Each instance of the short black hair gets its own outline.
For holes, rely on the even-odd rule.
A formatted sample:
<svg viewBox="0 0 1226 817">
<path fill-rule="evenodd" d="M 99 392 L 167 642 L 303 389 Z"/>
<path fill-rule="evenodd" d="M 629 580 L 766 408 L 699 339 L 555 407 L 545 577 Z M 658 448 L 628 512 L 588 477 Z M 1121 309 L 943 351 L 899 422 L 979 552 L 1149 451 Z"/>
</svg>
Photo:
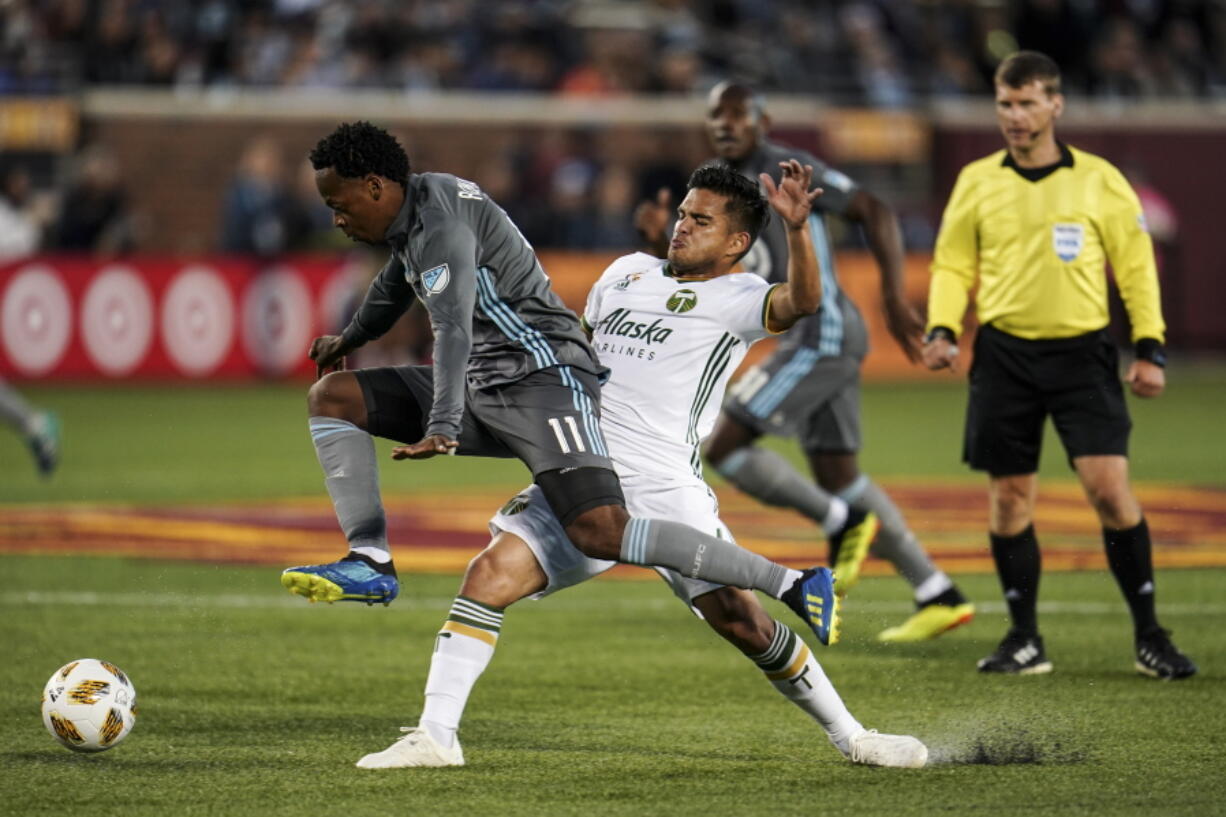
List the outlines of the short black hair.
<svg viewBox="0 0 1226 817">
<path fill-rule="evenodd" d="M 727 211 L 735 229 L 748 232 L 751 238 L 750 245 L 757 239 L 769 218 L 768 204 L 757 183 L 745 177 L 725 164 L 718 162 L 711 162 L 701 166 L 692 173 L 687 186 L 687 190 L 700 189 L 710 191 L 727 198 Z"/>
<path fill-rule="evenodd" d="M 1055 61 L 1041 52 L 1029 50 L 1020 50 L 1004 59 L 998 67 L 994 75 L 995 82 L 1016 89 L 1022 88 L 1036 81 L 1041 82 L 1047 95 L 1061 93 L 1061 72 Z"/>
<path fill-rule="evenodd" d="M 352 123 L 342 123 L 330 134 L 319 141 L 309 155 L 314 170 L 333 168 L 338 175 L 347 178 L 361 178 L 372 173 L 398 183 L 403 186 L 407 186 L 410 165 L 408 155 L 393 135 L 367 121 L 360 121 Z"/>
</svg>

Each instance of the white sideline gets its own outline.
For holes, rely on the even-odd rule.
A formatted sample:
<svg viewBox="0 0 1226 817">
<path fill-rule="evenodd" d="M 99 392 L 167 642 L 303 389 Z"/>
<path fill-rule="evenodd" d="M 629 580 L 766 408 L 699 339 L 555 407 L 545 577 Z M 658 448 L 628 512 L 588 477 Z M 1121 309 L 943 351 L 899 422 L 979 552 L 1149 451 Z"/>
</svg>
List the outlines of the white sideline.
<svg viewBox="0 0 1226 817">
<path fill-rule="evenodd" d="M 39 591 L 0 594 L 0 606 L 46 605 L 159 607 L 247 608 L 277 608 L 306 607 L 304 601 L 272 590 L 267 594 L 217 594 Z M 642 600 L 584 598 L 580 593 L 567 596 L 551 597 L 545 607 L 549 609 L 581 609 L 598 607 L 602 609 L 661 609 L 674 607 L 678 602 L 671 596 Z M 1048 614 L 1083 615 L 1102 615 L 1122 612 L 1124 601 L 1113 602 L 1039 602 L 1039 611 Z M 854 616 L 859 613 L 882 613 L 895 614 L 913 611 L 913 605 L 904 601 L 858 601 L 853 598 L 846 603 L 847 614 Z M 1162 615 L 1226 615 L 1226 604 L 1159 603 Z M 446 611 L 453 601 L 453 597 L 407 597 L 403 594 L 393 603 L 396 609 Z M 1005 612 L 1005 605 L 999 601 L 975 602 L 977 613 L 997 614 Z"/>
</svg>

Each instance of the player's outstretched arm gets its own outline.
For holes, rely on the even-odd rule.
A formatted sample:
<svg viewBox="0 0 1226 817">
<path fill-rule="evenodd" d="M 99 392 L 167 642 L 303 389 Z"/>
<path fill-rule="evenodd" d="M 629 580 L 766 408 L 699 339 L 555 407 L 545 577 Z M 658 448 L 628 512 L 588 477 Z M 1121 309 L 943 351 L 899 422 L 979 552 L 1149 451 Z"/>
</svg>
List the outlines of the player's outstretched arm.
<svg viewBox="0 0 1226 817">
<path fill-rule="evenodd" d="M 906 300 L 903 288 L 903 276 L 905 256 L 901 229 L 896 215 L 892 208 L 879 198 L 864 190 L 859 190 L 853 197 L 846 213 L 847 217 L 861 224 L 868 244 L 880 271 L 882 303 L 887 329 L 912 363 L 921 361 L 921 347 L 924 325 L 918 313 Z"/>
<path fill-rule="evenodd" d="M 801 317 L 817 312 L 822 298 L 820 272 L 808 224 L 813 204 L 822 193 L 820 188 L 810 189 L 813 169 L 793 159 L 779 163 L 783 173 L 777 186 L 768 174 L 759 175 L 770 205 L 785 226 L 788 248 L 788 276 L 786 284 L 772 290 L 766 329 L 772 332 L 782 332 L 794 325 Z"/>
</svg>

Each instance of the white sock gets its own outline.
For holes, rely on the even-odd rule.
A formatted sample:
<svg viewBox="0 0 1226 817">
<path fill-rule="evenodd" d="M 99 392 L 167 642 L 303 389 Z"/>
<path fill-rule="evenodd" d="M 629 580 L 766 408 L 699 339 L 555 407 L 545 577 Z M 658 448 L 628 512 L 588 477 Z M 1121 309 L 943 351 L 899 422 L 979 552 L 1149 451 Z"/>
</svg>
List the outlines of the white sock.
<svg viewBox="0 0 1226 817">
<path fill-rule="evenodd" d="M 803 577 L 803 571 L 792 569 L 785 569 L 781 585 L 773 596 L 778 599 L 798 581 Z"/>
<path fill-rule="evenodd" d="M 821 522 L 822 528 L 828 535 L 840 532 L 847 522 L 849 511 L 848 503 L 837 496 L 831 496 L 829 510 Z"/>
<path fill-rule="evenodd" d="M 453 603 L 450 613 L 438 635 L 425 688 L 425 702 L 419 723 L 439 744 L 449 748 L 454 745 L 456 733 L 468 698 L 476 682 L 492 658 L 499 635 L 503 614 L 501 610 L 458 596 Z"/>
<path fill-rule="evenodd" d="M 917 603 L 922 605 L 945 592 L 954 586 L 951 579 L 943 572 L 938 570 L 918 585 L 914 591 L 914 597 Z"/>
<path fill-rule="evenodd" d="M 383 548 L 368 546 L 350 547 L 350 552 L 362 555 L 367 557 L 379 564 L 388 564 L 391 560 L 391 555 L 389 551 Z"/>
<path fill-rule="evenodd" d="M 759 667 L 776 690 L 803 710 L 822 726 L 832 744 L 846 756 L 850 753 L 850 738 L 864 729 L 861 724 L 852 716 L 804 641 L 785 625 L 775 620 L 775 631 L 769 650 L 757 656 L 749 656 Z"/>
</svg>

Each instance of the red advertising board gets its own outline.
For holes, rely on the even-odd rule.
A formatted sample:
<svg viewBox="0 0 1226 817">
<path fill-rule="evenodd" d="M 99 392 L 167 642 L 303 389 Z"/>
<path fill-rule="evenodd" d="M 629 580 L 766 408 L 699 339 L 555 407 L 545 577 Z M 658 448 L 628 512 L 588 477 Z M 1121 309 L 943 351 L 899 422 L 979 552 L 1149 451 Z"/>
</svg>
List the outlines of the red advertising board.
<svg viewBox="0 0 1226 817">
<path fill-rule="evenodd" d="M 0 375 L 17 379 L 177 379 L 275 377 L 314 373 L 306 354 L 312 337 L 342 327 L 363 286 L 363 269 L 340 258 L 285 258 L 268 265 L 242 258 L 141 259 L 105 261 L 72 257 L 45 256 L 0 266 Z"/>
</svg>

